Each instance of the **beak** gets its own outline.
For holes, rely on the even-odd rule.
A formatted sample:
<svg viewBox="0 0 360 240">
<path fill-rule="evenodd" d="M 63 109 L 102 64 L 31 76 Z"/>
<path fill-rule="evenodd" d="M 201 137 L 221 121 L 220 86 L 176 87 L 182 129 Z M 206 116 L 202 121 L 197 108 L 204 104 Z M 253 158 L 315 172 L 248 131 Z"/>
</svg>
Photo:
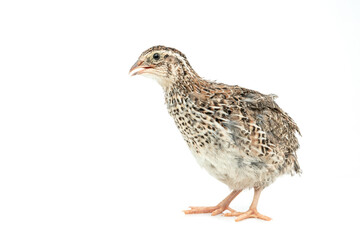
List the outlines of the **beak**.
<svg viewBox="0 0 360 240">
<path fill-rule="evenodd" d="M 153 66 L 145 64 L 144 65 L 144 61 L 138 60 L 131 68 L 129 72 L 130 75 L 131 73 L 131 76 L 139 75 L 143 73 L 146 69 L 153 68 Z"/>
</svg>

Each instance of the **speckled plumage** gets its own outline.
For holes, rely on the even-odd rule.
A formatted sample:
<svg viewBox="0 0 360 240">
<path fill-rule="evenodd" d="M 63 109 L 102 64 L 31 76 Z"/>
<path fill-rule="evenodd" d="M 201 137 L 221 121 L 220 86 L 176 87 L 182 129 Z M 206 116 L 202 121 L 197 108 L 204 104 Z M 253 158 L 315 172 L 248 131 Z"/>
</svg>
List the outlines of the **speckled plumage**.
<svg viewBox="0 0 360 240">
<path fill-rule="evenodd" d="M 210 82 L 199 79 L 198 81 L 189 81 L 185 88 L 174 86 L 166 93 L 166 100 L 169 112 L 197 160 L 209 173 L 233 189 L 242 189 L 250 187 L 266 187 L 278 176 L 285 173 L 291 173 L 300 171 L 295 152 L 299 146 L 294 132 L 299 130 L 293 120 L 284 112 L 278 106 L 273 100 L 274 96 L 269 96 L 243 88 Z M 183 87 L 185 81 L 179 82 Z"/>
<path fill-rule="evenodd" d="M 173 118 L 184 139 L 200 165 L 206 169 L 210 174 L 233 189 L 238 190 L 249 188 L 261 189 L 269 185 L 280 175 L 297 173 L 301 172 L 295 151 L 299 148 L 296 132 L 300 133 L 296 124 L 287 113 L 282 110 L 274 100 L 276 96 L 263 94 L 253 90 L 204 80 L 191 67 L 184 54 L 175 49 L 162 46 L 156 46 L 144 51 L 135 67 L 140 65 L 145 66 L 142 74 L 156 79 L 164 89 L 166 102 L 169 113 Z M 161 58 L 156 61 L 152 55 L 157 52 Z"/>
</svg>

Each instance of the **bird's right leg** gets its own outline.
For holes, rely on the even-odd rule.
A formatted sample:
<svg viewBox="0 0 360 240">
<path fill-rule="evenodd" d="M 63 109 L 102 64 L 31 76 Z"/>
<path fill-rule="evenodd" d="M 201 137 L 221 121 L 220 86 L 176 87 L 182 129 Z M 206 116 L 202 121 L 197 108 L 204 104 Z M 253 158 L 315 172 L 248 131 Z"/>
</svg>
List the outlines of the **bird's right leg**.
<svg viewBox="0 0 360 240">
<path fill-rule="evenodd" d="M 229 210 L 231 212 L 235 212 L 235 210 L 231 209 L 229 206 L 232 201 L 242 190 L 233 190 L 225 199 L 215 206 L 207 207 L 188 207 L 191 209 L 182 211 L 186 214 L 192 214 L 207 213 L 211 213 L 212 216 L 214 216 L 224 212 L 225 210 Z"/>
</svg>

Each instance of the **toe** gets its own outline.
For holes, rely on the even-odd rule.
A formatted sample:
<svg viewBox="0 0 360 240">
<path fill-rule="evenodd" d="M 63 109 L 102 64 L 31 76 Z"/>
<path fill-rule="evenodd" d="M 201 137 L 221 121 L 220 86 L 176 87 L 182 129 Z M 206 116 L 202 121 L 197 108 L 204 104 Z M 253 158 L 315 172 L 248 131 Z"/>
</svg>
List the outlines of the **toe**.
<svg viewBox="0 0 360 240">
<path fill-rule="evenodd" d="M 213 207 L 190 207 L 189 206 L 190 210 L 184 210 L 183 212 L 186 214 L 194 214 L 207 213 L 211 213 L 215 210 L 217 209 Z"/>
<path fill-rule="evenodd" d="M 250 210 L 238 216 L 235 220 L 236 222 L 241 221 L 248 218 L 256 218 L 268 221 L 272 220 L 271 219 L 271 218 L 261 214 L 256 211 L 258 210 Z"/>
<path fill-rule="evenodd" d="M 273 220 L 269 217 L 261 214 L 259 214 L 255 216 L 257 217 L 255 218 L 261 219 L 267 221 Z"/>
<path fill-rule="evenodd" d="M 214 216 L 222 213 L 225 209 L 223 208 L 219 208 L 217 209 L 214 211 L 213 211 L 211 215 Z"/>
<path fill-rule="evenodd" d="M 243 213 L 236 218 L 235 221 L 237 222 L 241 221 L 250 217 L 251 213 L 252 212 L 246 212 L 244 213 Z"/>
<path fill-rule="evenodd" d="M 243 215 L 243 212 L 239 212 L 233 211 L 231 212 L 222 214 L 224 215 L 222 216 L 230 217 L 234 217 L 235 216 L 236 217 L 241 215 L 242 213 Z"/>
</svg>

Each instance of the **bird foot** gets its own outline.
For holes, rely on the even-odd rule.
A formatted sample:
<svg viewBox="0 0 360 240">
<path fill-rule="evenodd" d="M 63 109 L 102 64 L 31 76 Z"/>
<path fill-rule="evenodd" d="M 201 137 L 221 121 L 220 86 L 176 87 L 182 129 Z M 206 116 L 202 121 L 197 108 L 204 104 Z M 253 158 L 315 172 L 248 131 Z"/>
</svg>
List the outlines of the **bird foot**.
<svg viewBox="0 0 360 240">
<path fill-rule="evenodd" d="M 256 218 L 268 221 L 272 220 L 271 219 L 271 218 L 261 214 L 255 209 L 250 209 L 246 212 L 236 212 L 234 211 L 229 213 L 225 213 L 224 216 L 235 216 L 238 217 L 234 220 L 237 222 L 248 218 Z"/>
<path fill-rule="evenodd" d="M 227 206 L 221 205 L 216 205 L 218 206 L 202 207 L 188 207 L 191 209 L 182 211 L 186 214 L 194 214 L 207 213 L 211 213 L 212 217 L 213 216 L 223 213 L 226 210 L 230 211 L 230 213 L 235 212 L 237 212 L 236 211 Z"/>
</svg>

